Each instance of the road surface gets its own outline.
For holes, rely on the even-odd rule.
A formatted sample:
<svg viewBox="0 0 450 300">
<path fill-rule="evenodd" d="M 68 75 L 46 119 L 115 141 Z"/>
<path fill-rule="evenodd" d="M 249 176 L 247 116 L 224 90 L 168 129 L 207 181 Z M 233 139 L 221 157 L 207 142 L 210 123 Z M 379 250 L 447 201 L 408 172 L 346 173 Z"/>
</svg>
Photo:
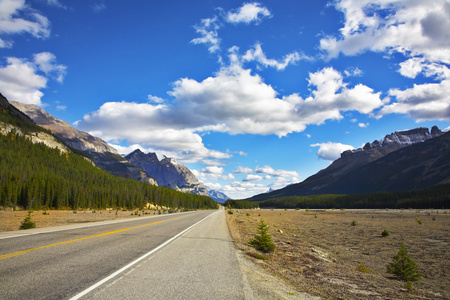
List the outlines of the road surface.
<svg viewBox="0 0 450 300">
<path fill-rule="evenodd" d="M 5 299 L 245 299 L 246 289 L 228 230 L 223 210 L 182 213 L 148 217 L 126 222 L 106 222 L 105 224 L 26 235 L 14 236 L 12 233 L 0 233 L 0 298 Z"/>
</svg>

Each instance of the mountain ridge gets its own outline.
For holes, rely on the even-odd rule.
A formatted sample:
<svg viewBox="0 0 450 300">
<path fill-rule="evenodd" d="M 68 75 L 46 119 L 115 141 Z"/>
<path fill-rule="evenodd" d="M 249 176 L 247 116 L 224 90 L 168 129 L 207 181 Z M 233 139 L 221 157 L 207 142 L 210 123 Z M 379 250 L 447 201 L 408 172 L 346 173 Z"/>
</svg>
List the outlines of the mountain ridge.
<svg viewBox="0 0 450 300">
<path fill-rule="evenodd" d="M 384 191 L 392 191 L 415 190 L 429 187 L 438 184 L 450 182 L 450 163 L 448 159 L 450 155 L 450 133 L 442 133 L 435 125 L 430 132 L 427 128 L 419 128 L 403 131 L 398 131 L 385 136 L 382 140 L 366 144 L 361 148 L 343 152 L 339 158 L 326 168 L 309 177 L 303 181 L 269 193 L 256 195 L 247 200 L 261 200 L 278 197 L 329 194 L 346 194 L 369 193 Z"/>
<path fill-rule="evenodd" d="M 151 152 L 147 154 L 138 149 L 125 156 L 128 161 L 144 170 L 148 174 L 157 180 L 158 185 L 181 191 L 187 193 L 191 193 L 201 195 L 208 196 L 208 190 L 185 165 L 177 163 L 175 159 L 167 157 L 165 157 L 161 160 L 159 160 L 156 154 Z"/>
<path fill-rule="evenodd" d="M 72 127 L 67 122 L 57 118 L 35 105 L 11 101 L 10 104 L 26 115 L 36 124 L 50 131 L 63 141 L 68 145 L 84 153 L 90 157 L 96 165 L 114 175 L 144 182 L 154 185 L 157 182 L 142 170 L 129 162 L 118 153 L 117 150 L 109 145 L 101 139 L 93 136 L 86 132 L 80 131 Z"/>
</svg>

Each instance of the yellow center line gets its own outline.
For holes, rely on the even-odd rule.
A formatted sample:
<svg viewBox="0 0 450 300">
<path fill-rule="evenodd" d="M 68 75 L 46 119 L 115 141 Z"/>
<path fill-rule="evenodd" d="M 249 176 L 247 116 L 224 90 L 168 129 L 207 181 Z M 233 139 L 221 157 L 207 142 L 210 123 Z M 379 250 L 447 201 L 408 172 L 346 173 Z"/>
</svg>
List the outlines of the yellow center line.
<svg viewBox="0 0 450 300">
<path fill-rule="evenodd" d="M 31 251 L 42 249 L 54 246 L 65 244 L 92 238 L 100 237 L 108 235 L 122 232 L 142 227 L 158 224 L 164 222 L 173 220 L 181 218 L 187 216 L 191 215 L 190 213 L 189 215 L 185 215 L 169 219 L 136 226 L 118 230 L 99 234 L 94 235 L 80 238 L 62 242 L 51 244 L 29 249 L 16 252 L 2 255 L 0 255 L 0 260 L 24 254 Z"/>
</svg>

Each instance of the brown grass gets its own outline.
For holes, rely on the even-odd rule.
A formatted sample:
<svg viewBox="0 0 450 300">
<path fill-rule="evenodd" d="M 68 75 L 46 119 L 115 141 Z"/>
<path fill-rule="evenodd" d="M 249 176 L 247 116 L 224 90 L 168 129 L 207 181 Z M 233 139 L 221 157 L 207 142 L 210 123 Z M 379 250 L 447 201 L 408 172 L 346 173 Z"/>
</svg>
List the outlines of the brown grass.
<svg viewBox="0 0 450 300">
<path fill-rule="evenodd" d="M 450 270 L 449 265 L 450 251 L 450 213 L 436 210 L 421 211 L 411 210 L 330 210 L 324 211 L 286 210 L 234 210 L 234 215 L 226 214 L 231 234 L 237 246 L 247 253 L 257 253 L 247 242 L 256 234 L 257 224 L 261 218 L 270 226 L 269 232 L 278 248 L 272 254 L 263 254 L 270 259 L 256 261 L 288 282 L 300 292 L 305 292 L 328 299 L 450 299 Z M 413 284 L 414 292 L 407 292 L 404 283 L 397 280 L 386 272 L 386 266 L 398 251 L 401 241 L 408 247 L 409 254 L 419 265 L 419 272 L 425 275 L 422 280 Z M 383 230 L 388 230 L 391 236 L 381 237 Z M 417 218 L 421 220 L 422 224 L 418 222 Z M 354 220 L 356 225 L 351 225 Z"/>
<path fill-rule="evenodd" d="M 130 211 L 126 210 L 80 210 L 76 211 L 72 210 L 48 210 L 42 211 L 32 211 L 31 216 L 31 221 L 35 222 L 37 228 L 66 225 L 77 223 L 86 223 L 137 217 L 145 215 L 151 215 L 159 213 L 153 210 L 134 210 Z M 21 223 L 28 214 L 28 211 L 22 210 L 15 211 L 7 210 L 0 210 L 0 232 L 18 230 Z"/>
</svg>

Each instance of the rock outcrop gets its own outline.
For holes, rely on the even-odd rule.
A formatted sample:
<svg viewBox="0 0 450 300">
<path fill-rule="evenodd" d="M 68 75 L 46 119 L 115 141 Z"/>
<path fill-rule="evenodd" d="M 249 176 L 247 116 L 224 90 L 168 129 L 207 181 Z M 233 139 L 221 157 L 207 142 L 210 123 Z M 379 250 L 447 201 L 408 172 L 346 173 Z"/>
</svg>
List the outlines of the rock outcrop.
<svg viewBox="0 0 450 300">
<path fill-rule="evenodd" d="M 158 185 L 187 193 L 208 196 L 208 192 L 206 188 L 185 165 L 177 163 L 173 158 L 165 157 L 160 161 L 155 153 L 150 153 L 146 154 L 139 150 L 136 150 L 124 157 L 129 161 L 144 170 L 148 174 L 155 179 Z"/>
</svg>

